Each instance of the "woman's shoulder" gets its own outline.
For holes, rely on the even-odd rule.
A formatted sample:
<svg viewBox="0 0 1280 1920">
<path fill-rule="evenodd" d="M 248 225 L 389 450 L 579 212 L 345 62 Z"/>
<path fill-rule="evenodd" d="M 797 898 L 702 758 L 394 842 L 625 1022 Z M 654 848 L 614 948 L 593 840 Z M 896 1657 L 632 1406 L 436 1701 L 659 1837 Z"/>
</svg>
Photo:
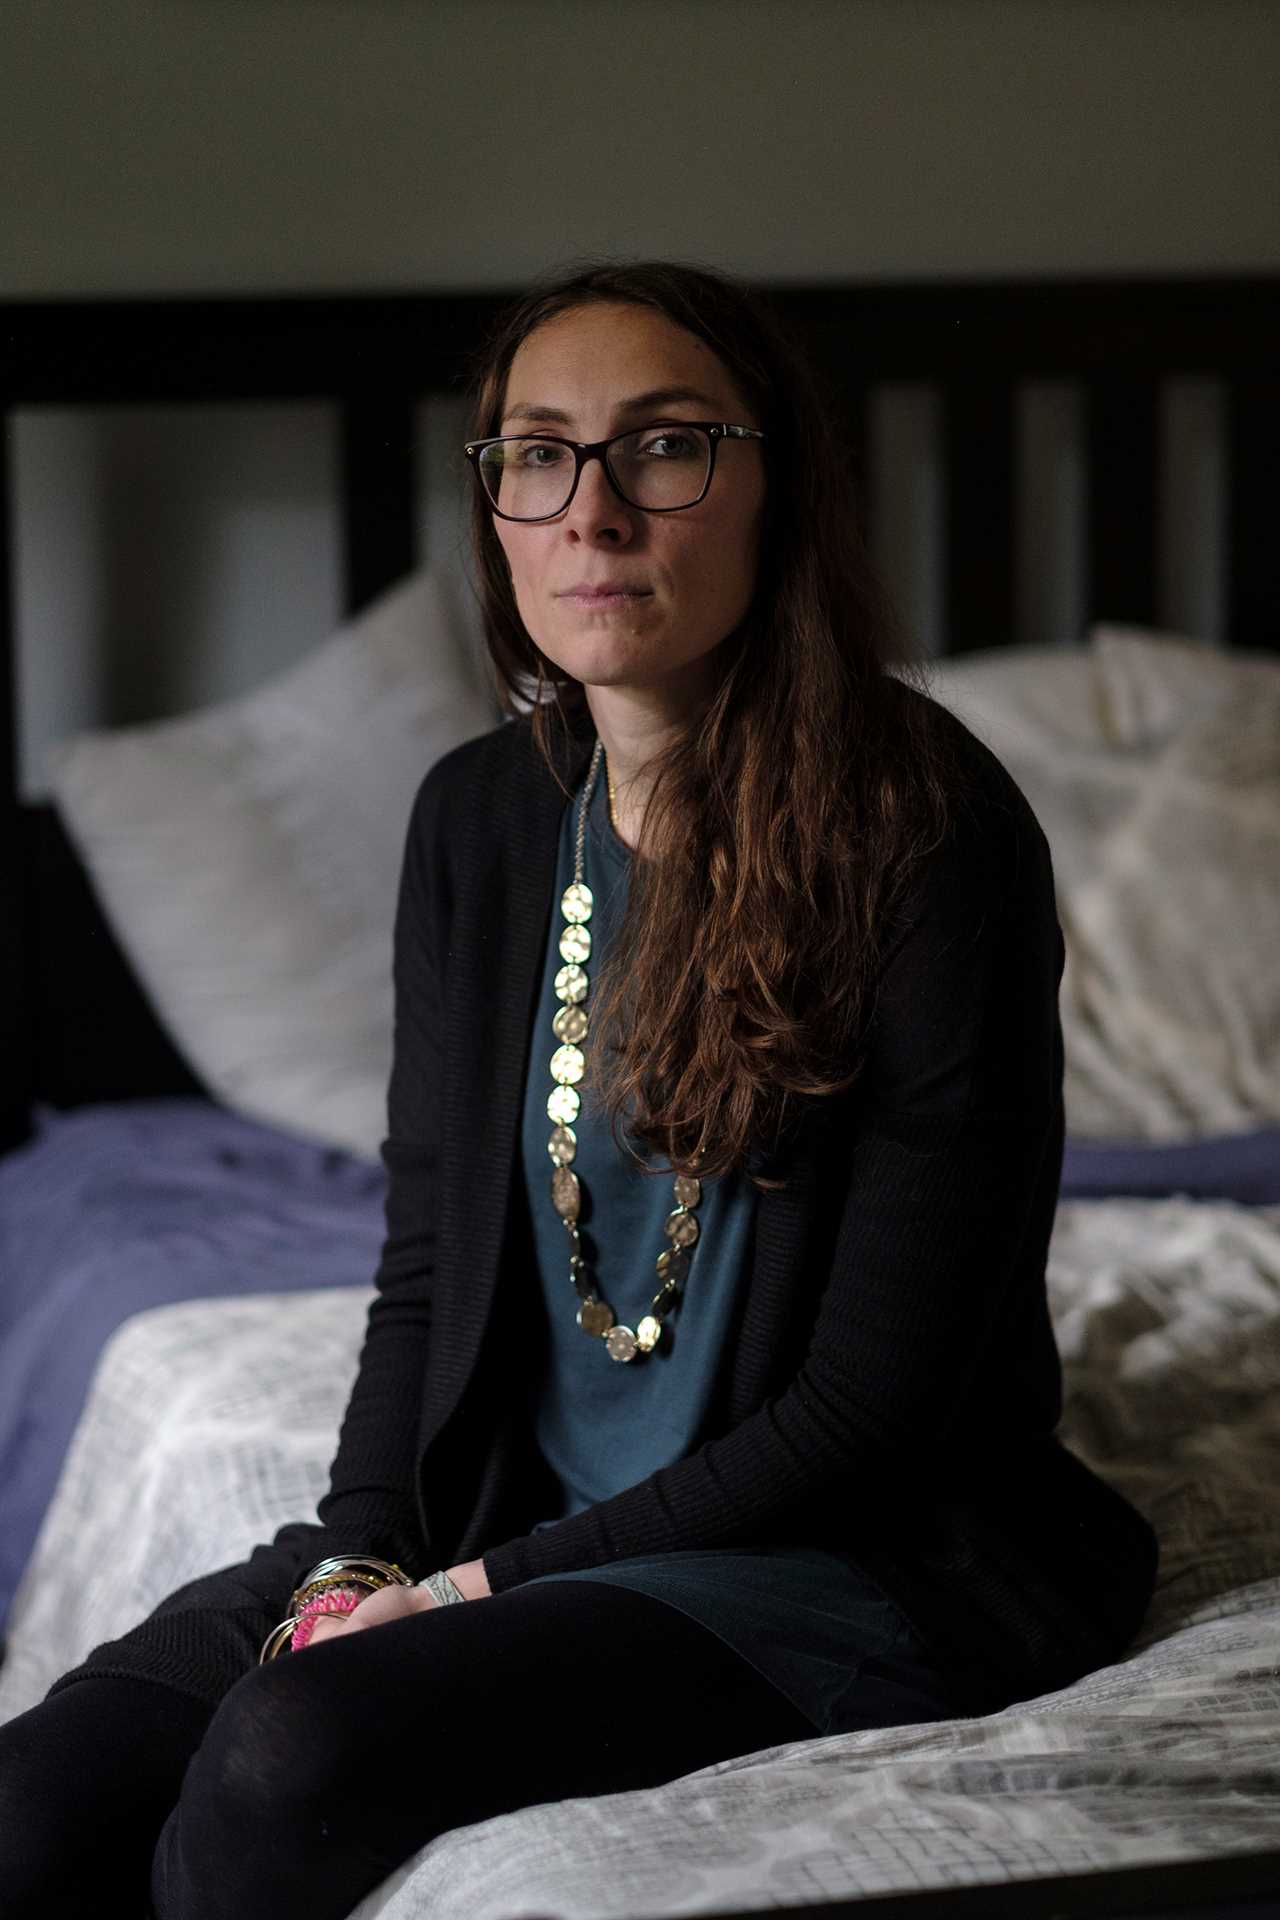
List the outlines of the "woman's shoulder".
<svg viewBox="0 0 1280 1920">
<path fill-rule="evenodd" d="M 453 745 L 430 765 L 419 783 L 412 809 L 410 829 L 431 834 L 438 827 L 454 824 L 481 808 L 486 815 L 500 817 L 505 808 L 520 809 L 552 779 L 534 739 L 529 714 L 506 717 L 489 730 Z"/>
<path fill-rule="evenodd" d="M 425 794 L 435 798 L 464 788 L 516 758 L 518 740 L 531 741 L 531 730 L 528 716 L 505 717 L 496 725 L 482 733 L 459 742 L 440 755 L 427 770 L 419 786 L 419 797 Z"/>
</svg>

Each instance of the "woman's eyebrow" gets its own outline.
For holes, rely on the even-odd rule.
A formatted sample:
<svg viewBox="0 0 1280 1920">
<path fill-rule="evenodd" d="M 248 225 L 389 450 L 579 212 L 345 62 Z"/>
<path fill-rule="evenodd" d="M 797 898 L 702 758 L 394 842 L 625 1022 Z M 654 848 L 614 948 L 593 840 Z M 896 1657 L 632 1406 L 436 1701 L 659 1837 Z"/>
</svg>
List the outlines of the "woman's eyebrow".
<svg viewBox="0 0 1280 1920">
<path fill-rule="evenodd" d="M 723 404 L 696 390 L 686 387 L 668 387 L 651 390 L 619 402 L 615 409 L 615 417 L 677 402 L 691 401 L 708 408 L 718 417 Z M 529 403 L 520 403 L 507 409 L 503 417 L 503 423 L 515 420 L 543 420 L 566 425 L 572 425 L 572 416 L 557 408 Z"/>
</svg>

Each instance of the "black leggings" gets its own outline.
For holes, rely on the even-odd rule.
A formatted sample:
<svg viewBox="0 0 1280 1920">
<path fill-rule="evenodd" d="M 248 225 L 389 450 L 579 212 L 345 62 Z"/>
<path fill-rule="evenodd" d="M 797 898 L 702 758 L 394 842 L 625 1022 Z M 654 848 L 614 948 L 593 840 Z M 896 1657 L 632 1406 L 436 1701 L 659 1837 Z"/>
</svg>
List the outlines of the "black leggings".
<svg viewBox="0 0 1280 1920">
<path fill-rule="evenodd" d="M 116 1914 L 159 1920 L 344 1919 L 366 1894 L 436 1835 L 537 1803 L 650 1787 L 724 1759 L 816 1735 L 813 1724 L 794 1704 L 704 1625 L 648 1595 L 596 1582 L 559 1580 L 419 1614 L 327 1641 L 244 1674 L 214 1711 L 153 1682 L 82 1679 L 0 1729 L 0 1911 L 7 1920 Z M 868 1724 L 886 1724 L 896 1716 L 882 1689 Z M 920 1695 L 903 1692 L 901 1721 L 922 1718 Z"/>
</svg>

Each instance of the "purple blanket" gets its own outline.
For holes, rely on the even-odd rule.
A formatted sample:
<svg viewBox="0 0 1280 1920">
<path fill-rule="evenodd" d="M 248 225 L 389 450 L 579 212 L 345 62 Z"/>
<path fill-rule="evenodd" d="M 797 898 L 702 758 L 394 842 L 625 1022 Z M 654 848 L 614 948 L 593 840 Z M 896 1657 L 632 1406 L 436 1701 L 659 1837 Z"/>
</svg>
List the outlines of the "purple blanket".
<svg viewBox="0 0 1280 1920">
<path fill-rule="evenodd" d="M 125 1319 L 147 1308 L 193 1299 L 371 1283 L 382 1247 L 384 1175 L 381 1166 L 240 1118 L 204 1100 L 143 1101 L 38 1115 L 36 1137 L 0 1161 L 0 1628 L 35 1540 L 104 1344 Z"/>
<path fill-rule="evenodd" d="M 1280 1127 L 1268 1127 L 1239 1133 L 1201 1136 L 1183 1141 L 1160 1143 L 1106 1139 L 1067 1138 L 1059 1196 L 1068 1200 L 1125 1196 L 1156 1198 L 1183 1195 L 1195 1199 L 1232 1201 L 1242 1205 L 1280 1205 Z"/>
</svg>

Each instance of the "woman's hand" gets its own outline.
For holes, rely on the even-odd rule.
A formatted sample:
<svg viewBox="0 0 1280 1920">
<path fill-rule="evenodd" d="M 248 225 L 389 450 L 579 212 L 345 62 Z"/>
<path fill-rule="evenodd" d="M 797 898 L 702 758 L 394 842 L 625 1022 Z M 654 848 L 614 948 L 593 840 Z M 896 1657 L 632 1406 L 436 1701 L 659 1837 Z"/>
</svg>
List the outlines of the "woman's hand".
<svg viewBox="0 0 1280 1920">
<path fill-rule="evenodd" d="M 316 1620 L 307 1646 L 316 1644 L 324 1637 L 330 1638 L 371 1627 L 433 1607 L 436 1603 L 425 1589 L 395 1584 L 390 1584 L 369 1594 L 348 1614 L 322 1614 Z"/>
<path fill-rule="evenodd" d="M 367 1595 L 349 1615 L 322 1615 L 316 1619 L 308 1644 L 315 1645 L 321 1640 L 379 1625 L 421 1611 L 433 1609 L 438 1604 L 427 1589 L 393 1583 Z M 490 1596 L 490 1590 L 481 1558 L 452 1567 L 446 1571 L 468 1600 Z"/>
</svg>

